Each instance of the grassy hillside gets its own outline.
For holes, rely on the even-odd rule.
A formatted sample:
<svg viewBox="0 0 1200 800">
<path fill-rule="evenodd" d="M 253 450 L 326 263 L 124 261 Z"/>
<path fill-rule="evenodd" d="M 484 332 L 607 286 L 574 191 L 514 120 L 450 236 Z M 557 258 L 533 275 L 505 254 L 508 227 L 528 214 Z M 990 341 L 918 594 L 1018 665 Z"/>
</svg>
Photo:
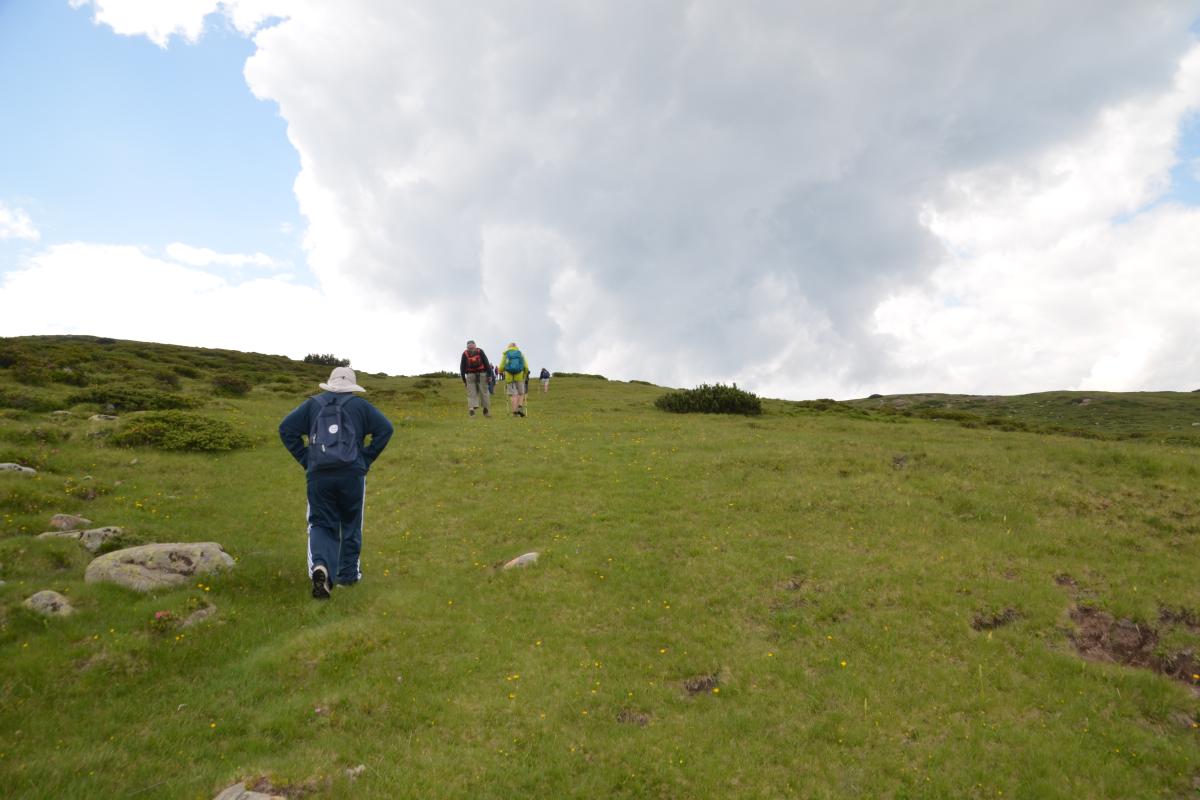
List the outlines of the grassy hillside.
<svg viewBox="0 0 1200 800">
<path fill-rule="evenodd" d="M 1200 788 L 1200 584 L 1200 470 L 1190 422 L 1200 421 L 1200 395 L 1104 395 L 1077 409 L 1066 394 L 980 399 L 924 396 L 943 407 L 937 420 L 887 402 L 766 403 L 762 417 L 671 415 L 653 408 L 658 386 L 565 376 L 531 397 L 529 419 L 468 417 L 458 378 L 358 376 L 398 430 L 368 478 L 363 582 L 320 604 L 309 597 L 305 569 L 304 476 L 276 438 L 276 424 L 328 375 L 328 368 L 252 354 L 68 337 L 0 340 L 0 459 L 39 469 L 36 478 L 0 472 L 0 785 L 5 796 L 207 798 L 240 779 L 295 797 L 815 797 L 1196 797 Z M 148 596 L 82 581 L 91 555 L 72 542 L 35 539 L 58 511 L 125 528 L 125 542 L 218 541 L 238 560 L 233 571 Z M 197 433 L 182 449 L 117 445 L 151 413 L 184 415 Z M 67 594 L 78 613 L 46 620 L 21 605 L 41 588 Z M 154 618 L 165 610 L 176 620 L 209 603 L 218 613 L 186 630 Z M 535 567 L 505 572 L 496 565 L 533 549 L 542 554 Z M 1074 435 L 1092 424 L 1111 439 L 1046 433 L 1053 424 Z M 107 409 L 117 422 L 89 421 Z"/>
</svg>

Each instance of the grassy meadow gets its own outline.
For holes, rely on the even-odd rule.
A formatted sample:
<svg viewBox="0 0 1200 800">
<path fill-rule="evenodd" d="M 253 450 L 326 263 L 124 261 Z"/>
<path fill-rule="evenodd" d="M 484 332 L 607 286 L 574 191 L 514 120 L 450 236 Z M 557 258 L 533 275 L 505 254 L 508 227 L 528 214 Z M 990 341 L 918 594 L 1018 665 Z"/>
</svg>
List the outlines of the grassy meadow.
<svg viewBox="0 0 1200 800">
<path fill-rule="evenodd" d="M 1028 395 L 1023 398 L 876 398 L 849 403 L 765 401 L 761 417 L 664 413 L 652 405 L 664 388 L 583 376 L 554 378 L 546 395 L 532 381 L 529 418 L 508 417 L 499 386 L 492 419 L 468 418 L 459 378 L 358 375 L 397 432 L 368 477 L 362 583 L 314 602 L 305 573 L 305 476 L 278 441 L 277 424 L 330 370 L 278 357 L 81 337 L 0 338 L 0 460 L 37 468 L 35 477 L 0 472 L 0 796 L 19 798 L 208 798 L 239 780 L 291 797 L 418 798 L 1186 798 L 1200 794 L 1200 427 L 1200 393 Z M 238 561 L 235 569 L 149 596 L 82 580 L 91 555 L 75 542 L 35 538 L 60 511 L 125 529 L 124 542 L 218 541 Z M 148 414 L 191 415 L 198 436 L 173 450 L 121 437 Z M 41 618 L 21 603 L 42 588 L 65 593 L 77 610 L 67 618 Z M 188 629 L 154 621 L 157 611 L 178 619 L 210 603 L 217 614 Z M 536 566 L 503 572 L 498 565 L 529 550 L 541 553 Z M 1118 651 L 1129 628 L 1144 635 L 1138 654 Z M 89 420 L 109 410 L 118 422 Z"/>
</svg>

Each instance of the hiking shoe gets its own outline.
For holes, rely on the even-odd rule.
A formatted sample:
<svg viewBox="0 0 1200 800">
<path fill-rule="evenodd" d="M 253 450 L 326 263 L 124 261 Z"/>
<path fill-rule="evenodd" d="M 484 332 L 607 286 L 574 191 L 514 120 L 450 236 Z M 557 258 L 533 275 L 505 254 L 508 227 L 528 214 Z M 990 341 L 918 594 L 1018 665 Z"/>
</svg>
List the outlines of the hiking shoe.
<svg viewBox="0 0 1200 800">
<path fill-rule="evenodd" d="M 468 413 L 470 414 L 468 415 L 473 417 L 475 414 L 475 410 L 474 408 L 470 408 Z"/>
<path fill-rule="evenodd" d="M 485 408 L 483 410 L 483 416 L 486 417 L 490 417 L 490 414 L 489 409 Z"/>
<path fill-rule="evenodd" d="M 519 407 L 517 411 L 517 415 L 521 417 L 525 417 L 526 415 L 524 407 Z"/>
<path fill-rule="evenodd" d="M 331 594 L 331 589 L 326 568 L 322 566 L 316 566 L 312 572 L 312 597 L 315 599 L 329 599 Z"/>
</svg>

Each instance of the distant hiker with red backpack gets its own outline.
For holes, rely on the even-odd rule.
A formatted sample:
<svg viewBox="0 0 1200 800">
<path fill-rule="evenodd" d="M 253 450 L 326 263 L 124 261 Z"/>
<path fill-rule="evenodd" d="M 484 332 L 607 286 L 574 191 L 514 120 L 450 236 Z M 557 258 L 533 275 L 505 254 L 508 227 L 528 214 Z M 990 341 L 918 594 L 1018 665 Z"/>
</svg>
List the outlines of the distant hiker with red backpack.
<svg viewBox="0 0 1200 800">
<path fill-rule="evenodd" d="M 514 342 L 510 342 L 503 355 L 499 367 L 500 372 L 505 376 L 506 386 L 506 391 L 509 397 L 512 415 L 522 417 L 526 416 L 525 403 L 527 395 L 529 368 L 527 360 Z"/>
<path fill-rule="evenodd" d="M 482 405 L 484 417 L 490 416 L 490 394 L 489 385 L 492 367 L 484 351 L 476 346 L 475 340 L 469 340 L 460 360 L 460 375 L 466 388 L 469 416 L 474 416 L 476 408 Z"/>
<path fill-rule="evenodd" d="M 309 398 L 285 417 L 279 427 L 280 438 L 287 449 L 306 471 L 308 507 L 308 567 L 314 599 L 328 599 L 334 584 L 351 585 L 362 578 L 360 559 L 366 472 L 387 445 L 393 433 L 393 426 L 380 411 L 364 398 L 355 395 L 367 391 L 357 384 L 355 372 L 346 366 L 332 369 L 328 383 L 319 383 L 323 393 Z M 301 439 L 308 436 L 307 446 Z"/>
</svg>

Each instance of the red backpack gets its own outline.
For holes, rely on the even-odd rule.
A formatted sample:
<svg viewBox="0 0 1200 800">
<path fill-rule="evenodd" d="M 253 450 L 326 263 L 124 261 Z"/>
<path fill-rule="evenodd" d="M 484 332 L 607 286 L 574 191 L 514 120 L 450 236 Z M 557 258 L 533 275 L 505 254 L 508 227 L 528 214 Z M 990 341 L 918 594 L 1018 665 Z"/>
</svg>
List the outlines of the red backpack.
<svg viewBox="0 0 1200 800">
<path fill-rule="evenodd" d="M 473 354 L 468 350 L 463 351 L 466 359 L 466 368 L 468 372 L 480 372 L 484 370 L 483 359 L 483 352 L 477 348 Z"/>
</svg>

